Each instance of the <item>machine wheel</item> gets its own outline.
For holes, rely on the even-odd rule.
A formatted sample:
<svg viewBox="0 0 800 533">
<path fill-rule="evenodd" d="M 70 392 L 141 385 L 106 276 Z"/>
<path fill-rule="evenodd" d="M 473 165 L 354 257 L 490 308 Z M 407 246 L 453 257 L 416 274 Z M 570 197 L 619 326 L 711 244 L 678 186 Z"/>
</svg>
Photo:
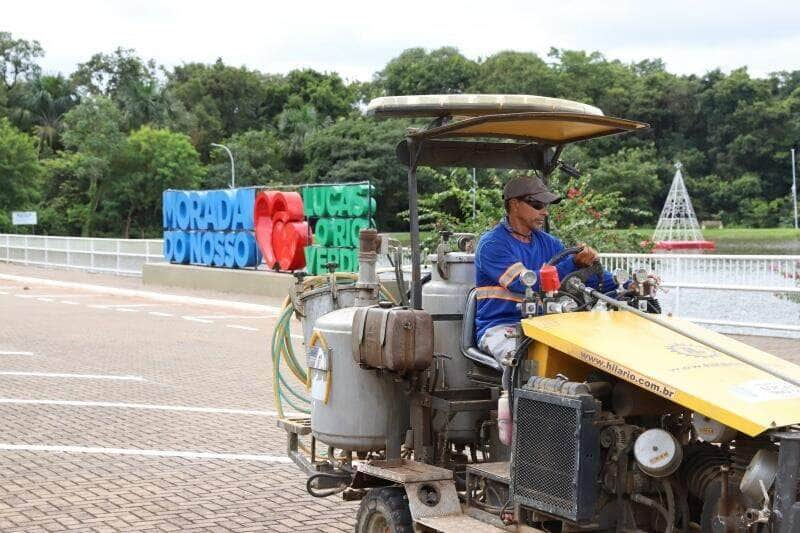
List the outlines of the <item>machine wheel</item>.
<svg viewBox="0 0 800 533">
<path fill-rule="evenodd" d="M 412 519 L 405 490 L 400 487 L 383 487 L 369 490 L 362 500 L 357 514 L 355 530 L 356 533 L 413 533 Z"/>
</svg>

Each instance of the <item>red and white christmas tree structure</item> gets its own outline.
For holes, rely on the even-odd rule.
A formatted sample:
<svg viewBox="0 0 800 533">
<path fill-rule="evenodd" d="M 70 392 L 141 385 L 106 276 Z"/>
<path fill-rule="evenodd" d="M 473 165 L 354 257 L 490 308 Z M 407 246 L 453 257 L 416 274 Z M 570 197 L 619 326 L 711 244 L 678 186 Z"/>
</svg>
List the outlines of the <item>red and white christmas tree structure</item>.
<svg viewBox="0 0 800 533">
<path fill-rule="evenodd" d="M 714 250 L 715 243 L 704 239 L 681 173 L 682 164 L 679 162 L 675 164 L 676 170 L 670 189 L 653 236 L 653 241 L 656 243 L 654 249 L 666 251 L 679 250 Z"/>
</svg>

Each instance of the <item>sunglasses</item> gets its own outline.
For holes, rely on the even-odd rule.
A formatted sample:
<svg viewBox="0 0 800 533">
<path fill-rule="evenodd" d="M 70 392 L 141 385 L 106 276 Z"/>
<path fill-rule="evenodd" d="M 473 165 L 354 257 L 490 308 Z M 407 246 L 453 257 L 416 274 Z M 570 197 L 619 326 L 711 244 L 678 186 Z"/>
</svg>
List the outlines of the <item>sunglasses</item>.
<svg viewBox="0 0 800 533">
<path fill-rule="evenodd" d="M 528 205 L 534 209 L 541 210 L 545 209 L 548 205 L 547 203 L 536 200 L 531 196 L 526 196 L 518 198 L 520 200 Z"/>
</svg>

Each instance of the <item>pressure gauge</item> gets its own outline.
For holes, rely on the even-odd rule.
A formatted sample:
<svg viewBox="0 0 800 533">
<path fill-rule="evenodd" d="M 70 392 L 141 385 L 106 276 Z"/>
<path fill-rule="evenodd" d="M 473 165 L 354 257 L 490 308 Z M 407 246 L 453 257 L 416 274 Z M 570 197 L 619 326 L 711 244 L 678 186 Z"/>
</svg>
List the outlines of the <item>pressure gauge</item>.
<svg viewBox="0 0 800 533">
<path fill-rule="evenodd" d="M 646 282 L 648 278 L 648 274 L 647 270 L 642 268 L 643 269 L 638 269 L 635 271 L 633 276 L 635 281 L 640 284 L 644 283 Z"/>
<path fill-rule="evenodd" d="M 532 270 L 524 270 L 520 275 L 520 280 L 523 285 L 529 288 L 533 287 L 536 283 L 538 279 L 536 272 Z"/>
<path fill-rule="evenodd" d="M 628 271 L 624 269 L 620 268 L 614 270 L 612 275 L 614 280 L 618 286 L 622 286 L 630 279 L 630 275 Z"/>
</svg>

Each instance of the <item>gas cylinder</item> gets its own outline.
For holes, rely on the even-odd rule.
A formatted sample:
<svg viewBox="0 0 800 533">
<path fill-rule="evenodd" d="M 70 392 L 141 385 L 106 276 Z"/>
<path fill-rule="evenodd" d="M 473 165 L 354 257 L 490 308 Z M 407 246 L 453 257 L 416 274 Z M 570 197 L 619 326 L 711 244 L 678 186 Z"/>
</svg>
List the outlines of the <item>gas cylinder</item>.
<svg viewBox="0 0 800 533">
<path fill-rule="evenodd" d="M 439 390 L 476 387 L 474 383 L 466 376 L 473 363 L 461 354 L 460 342 L 467 295 L 475 284 L 475 273 L 474 254 L 465 252 L 447 252 L 438 262 L 435 254 L 428 258 L 434 266 L 431 270 L 431 280 L 424 285 L 422 291 L 422 308 L 434 317 L 434 353 L 448 356 L 437 361 L 440 367 L 436 388 Z M 479 441 L 481 413 L 458 413 L 450 422 L 442 413 L 433 419 L 433 430 L 440 433 L 447 425 L 447 439 L 457 444 L 465 444 Z"/>
</svg>

